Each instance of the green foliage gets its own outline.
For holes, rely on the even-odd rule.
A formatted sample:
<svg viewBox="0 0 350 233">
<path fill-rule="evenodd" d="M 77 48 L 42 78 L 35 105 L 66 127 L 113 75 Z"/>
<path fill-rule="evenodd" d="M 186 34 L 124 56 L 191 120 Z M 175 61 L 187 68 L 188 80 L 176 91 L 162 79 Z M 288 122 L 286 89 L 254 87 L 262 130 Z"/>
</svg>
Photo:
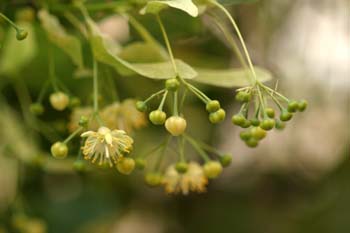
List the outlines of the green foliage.
<svg viewBox="0 0 350 233">
<path fill-rule="evenodd" d="M 163 1 L 148 1 L 146 6 L 141 10 L 141 14 L 145 14 L 148 13 L 153 14 L 157 14 L 162 10 L 169 7 L 178 9 L 183 11 L 187 13 L 193 17 L 197 17 L 198 15 L 198 9 L 194 3 L 190 0 L 167 0 Z"/>
</svg>

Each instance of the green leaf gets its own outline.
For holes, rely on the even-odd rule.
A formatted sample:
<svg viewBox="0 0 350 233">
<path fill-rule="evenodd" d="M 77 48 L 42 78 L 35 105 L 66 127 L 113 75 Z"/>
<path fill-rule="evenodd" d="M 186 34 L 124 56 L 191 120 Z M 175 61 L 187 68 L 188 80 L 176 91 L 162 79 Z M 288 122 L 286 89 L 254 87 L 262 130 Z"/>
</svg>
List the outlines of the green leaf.
<svg viewBox="0 0 350 233">
<path fill-rule="evenodd" d="M 165 61 L 164 57 L 159 49 L 152 45 L 148 43 L 142 42 L 134 42 L 136 43 L 132 43 L 127 46 L 118 54 L 121 58 L 130 62 L 140 63 L 153 62 L 158 62 Z"/>
<path fill-rule="evenodd" d="M 68 34 L 55 16 L 51 15 L 45 10 L 39 10 L 38 16 L 44 29 L 46 32 L 50 41 L 58 47 L 60 48 L 72 59 L 73 63 L 80 67 L 83 67 L 83 60 L 80 40 L 76 37 Z"/>
<path fill-rule="evenodd" d="M 193 17 L 197 17 L 198 15 L 198 9 L 196 5 L 190 0 L 162 0 L 164 1 L 159 0 L 157 1 L 148 1 L 146 5 L 140 12 L 142 14 L 150 13 L 152 14 L 156 14 L 160 12 L 162 10 L 168 7 L 170 7 L 178 9 L 183 11 L 187 13 Z"/>
<path fill-rule="evenodd" d="M 28 33 L 27 38 L 21 41 L 16 40 L 16 32 L 11 27 L 6 35 L 5 41 L 0 52 L 1 52 L 0 61 L 0 73 L 3 74 L 9 75 L 18 73 L 24 67 L 29 64 L 36 54 L 37 52 L 37 47 L 33 24 L 24 23 L 18 23 L 18 27 L 25 29 Z"/>
<path fill-rule="evenodd" d="M 247 86 L 251 84 L 251 76 L 250 71 L 242 68 L 234 68 L 223 70 L 216 70 L 210 69 L 196 68 L 198 75 L 193 81 L 204 84 L 213 85 L 213 86 L 229 88 L 236 87 L 242 87 Z M 259 81 L 264 82 L 272 79 L 272 74 L 267 70 L 259 67 L 255 67 L 256 74 Z"/>
<path fill-rule="evenodd" d="M 115 68 L 121 75 L 125 76 L 129 76 L 137 74 L 147 78 L 156 79 L 168 79 L 176 77 L 171 61 L 158 62 L 146 63 L 131 63 L 125 60 L 118 56 L 116 51 L 111 45 L 106 43 L 106 39 L 101 33 L 95 24 L 91 19 L 87 19 L 88 24 L 90 33 L 90 42 L 95 59 L 100 62 L 111 66 Z M 190 79 L 194 78 L 197 74 L 189 65 L 180 60 L 176 59 L 176 63 L 178 70 L 178 75 L 185 79 Z"/>
</svg>

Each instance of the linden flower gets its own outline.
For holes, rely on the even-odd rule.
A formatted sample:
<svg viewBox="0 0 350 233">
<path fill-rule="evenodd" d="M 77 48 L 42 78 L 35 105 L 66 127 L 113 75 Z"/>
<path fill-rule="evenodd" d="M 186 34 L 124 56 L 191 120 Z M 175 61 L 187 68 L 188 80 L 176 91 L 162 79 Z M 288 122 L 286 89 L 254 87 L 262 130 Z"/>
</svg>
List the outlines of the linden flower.
<svg viewBox="0 0 350 233">
<path fill-rule="evenodd" d="M 188 164 L 188 170 L 183 174 L 181 174 L 176 170 L 174 165 L 169 166 L 166 171 L 162 183 L 164 185 L 166 193 L 177 193 L 182 192 L 182 194 L 187 195 L 190 191 L 194 192 L 198 192 L 200 193 L 205 191 L 208 180 L 204 174 L 202 167 L 198 163 L 192 162 Z"/>
<path fill-rule="evenodd" d="M 86 160 L 91 160 L 93 164 L 98 160 L 99 165 L 109 164 L 110 167 L 118 163 L 119 159 L 123 157 L 123 154 L 130 153 L 132 149 L 133 139 L 127 135 L 125 131 L 121 130 L 111 130 L 106 127 L 100 127 L 97 132 L 93 131 L 88 131 L 83 133 L 80 137 L 87 137 L 84 145 L 82 148 L 83 155 Z"/>
</svg>

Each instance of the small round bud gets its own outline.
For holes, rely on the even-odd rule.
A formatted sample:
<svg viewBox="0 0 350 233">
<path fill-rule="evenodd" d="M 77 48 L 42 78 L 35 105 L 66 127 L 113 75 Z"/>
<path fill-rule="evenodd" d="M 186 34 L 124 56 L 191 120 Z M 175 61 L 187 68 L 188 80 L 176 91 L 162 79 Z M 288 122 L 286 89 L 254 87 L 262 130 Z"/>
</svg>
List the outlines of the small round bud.
<svg viewBox="0 0 350 233">
<path fill-rule="evenodd" d="M 84 172 L 86 169 L 86 163 L 82 160 L 76 160 L 73 164 L 73 169 L 79 172 Z"/>
<path fill-rule="evenodd" d="M 179 81 L 175 78 L 170 79 L 166 80 L 165 86 L 168 91 L 173 91 L 173 92 L 177 91 L 180 85 Z"/>
<path fill-rule="evenodd" d="M 137 160 L 136 158 L 135 164 L 137 169 L 142 170 L 145 168 L 146 164 L 146 160 L 139 158 Z"/>
<path fill-rule="evenodd" d="M 66 144 L 61 142 L 58 142 L 54 143 L 51 147 L 51 153 L 53 156 L 54 157 L 58 159 L 63 159 L 67 157 L 68 153 L 68 148 Z"/>
<path fill-rule="evenodd" d="M 243 125 L 245 123 L 246 119 L 242 114 L 235 114 L 237 115 L 233 115 L 232 119 L 232 123 L 239 126 Z"/>
<path fill-rule="evenodd" d="M 147 106 L 145 102 L 141 101 L 137 101 L 136 104 L 136 109 L 141 112 L 143 112 L 147 111 Z"/>
<path fill-rule="evenodd" d="M 79 120 L 79 126 L 86 128 L 89 120 L 88 119 L 86 116 L 81 116 Z"/>
<path fill-rule="evenodd" d="M 246 119 L 242 125 L 240 126 L 243 128 L 249 128 L 251 125 L 251 121 Z"/>
<path fill-rule="evenodd" d="M 226 115 L 226 112 L 222 109 L 221 108 L 217 111 L 209 114 L 209 121 L 214 124 L 216 124 L 224 120 Z"/>
<path fill-rule="evenodd" d="M 131 158 L 125 157 L 119 160 L 116 166 L 118 171 L 123 174 L 126 175 L 128 175 L 134 170 L 135 166 L 135 160 Z"/>
<path fill-rule="evenodd" d="M 294 100 L 290 101 L 289 100 L 287 108 L 288 112 L 292 113 L 297 111 L 298 109 L 298 102 Z"/>
<path fill-rule="evenodd" d="M 260 127 L 261 128 L 264 130 L 269 130 L 273 129 L 273 128 L 275 124 L 275 120 L 273 119 L 265 119 L 261 122 Z"/>
<path fill-rule="evenodd" d="M 305 111 L 305 109 L 306 109 L 308 104 L 306 100 L 302 100 L 298 102 L 298 110 L 301 112 Z"/>
<path fill-rule="evenodd" d="M 279 130 L 283 130 L 285 128 L 286 124 L 283 122 L 279 120 L 276 120 L 275 128 Z"/>
<path fill-rule="evenodd" d="M 42 104 L 38 103 L 34 103 L 30 105 L 30 112 L 35 115 L 40 115 L 44 113 L 44 108 Z"/>
<path fill-rule="evenodd" d="M 257 147 L 259 142 L 258 141 L 258 140 L 252 137 L 253 138 L 248 139 L 250 140 L 245 141 L 246 145 L 249 147 L 253 148 Z"/>
<path fill-rule="evenodd" d="M 160 110 L 154 110 L 156 111 L 152 111 L 149 115 L 149 118 L 152 123 L 156 125 L 160 125 L 164 124 L 164 123 L 166 119 L 166 113 Z"/>
<path fill-rule="evenodd" d="M 220 108 L 220 102 L 217 100 L 213 100 L 209 101 L 206 105 L 206 110 L 210 113 L 212 113 L 218 111 Z"/>
<path fill-rule="evenodd" d="M 220 158 L 220 162 L 224 168 L 225 167 L 226 167 L 230 165 L 232 161 L 232 156 L 228 154 L 224 154 L 226 155 L 222 155 Z"/>
<path fill-rule="evenodd" d="M 70 101 L 69 105 L 71 108 L 75 108 L 80 106 L 81 104 L 81 102 L 79 98 L 75 97 L 71 98 L 70 97 Z"/>
<path fill-rule="evenodd" d="M 145 176 L 145 182 L 150 186 L 159 186 L 162 182 L 162 175 L 159 173 L 151 172 L 153 173 L 147 173 Z"/>
<path fill-rule="evenodd" d="M 259 126 L 260 124 L 260 120 L 258 118 L 254 118 L 250 120 L 252 125 L 255 126 Z"/>
<path fill-rule="evenodd" d="M 244 141 L 249 140 L 252 136 L 251 131 L 247 130 L 245 131 L 240 132 L 240 138 Z"/>
<path fill-rule="evenodd" d="M 69 98 L 65 93 L 61 92 L 56 92 L 50 95 L 50 102 L 53 108 L 59 111 L 62 111 L 68 106 L 69 102 Z"/>
<path fill-rule="evenodd" d="M 293 116 L 293 114 L 286 110 L 284 110 L 281 112 L 280 119 L 282 121 L 289 121 Z"/>
<path fill-rule="evenodd" d="M 16 33 L 16 39 L 20 41 L 25 39 L 26 37 L 27 39 L 28 33 L 26 30 L 23 29 L 18 29 Z"/>
<path fill-rule="evenodd" d="M 265 111 L 266 115 L 270 118 L 274 118 L 275 116 L 275 112 L 273 108 L 266 108 Z"/>
<path fill-rule="evenodd" d="M 176 171 L 182 174 L 187 172 L 188 168 L 188 164 L 185 162 L 178 162 L 175 166 Z"/>
<path fill-rule="evenodd" d="M 246 102 L 250 101 L 251 97 L 251 94 L 244 91 L 241 91 L 237 93 L 236 96 L 236 100 L 242 102 Z"/>
<path fill-rule="evenodd" d="M 187 125 L 187 123 L 185 119 L 179 116 L 173 116 L 169 118 L 165 121 L 165 127 L 169 133 L 173 135 L 174 136 L 178 136 L 183 134 L 186 129 Z"/>
<path fill-rule="evenodd" d="M 210 179 L 213 179 L 217 177 L 221 174 L 223 169 L 221 163 L 220 163 L 216 161 L 210 161 L 203 165 L 204 174 Z"/>
<path fill-rule="evenodd" d="M 266 137 L 266 131 L 259 127 L 254 127 L 251 129 L 251 133 L 252 137 L 258 140 L 261 140 Z"/>
</svg>

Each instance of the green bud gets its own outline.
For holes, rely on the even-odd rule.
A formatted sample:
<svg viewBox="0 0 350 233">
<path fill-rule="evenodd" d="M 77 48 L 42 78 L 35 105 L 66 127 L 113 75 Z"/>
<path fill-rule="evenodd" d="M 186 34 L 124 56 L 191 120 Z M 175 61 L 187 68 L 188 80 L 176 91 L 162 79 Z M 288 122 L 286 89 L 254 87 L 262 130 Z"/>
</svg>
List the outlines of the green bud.
<svg viewBox="0 0 350 233">
<path fill-rule="evenodd" d="M 250 140 L 245 141 L 246 145 L 249 147 L 254 148 L 258 146 L 259 141 L 256 139 L 252 137 L 253 138 L 248 139 Z"/>
<path fill-rule="evenodd" d="M 35 115 L 40 115 L 44 113 L 44 108 L 42 104 L 38 103 L 34 103 L 30 105 L 30 112 Z"/>
<path fill-rule="evenodd" d="M 88 123 L 88 118 L 85 116 L 81 116 L 79 122 L 79 126 L 86 128 Z"/>
<path fill-rule="evenodd" d="M 159 173 L 153 172 L 151 173 L 147 173 L 145 176 L 145 181 L 148 185 L 153 187 L 155 186 L 159 186 L 162 182 L 162 175 Z"/>
<path fill-rule="evenodd" d="M 217 177 L 221 174 L 223 169 L 221 163 L 220 163 L 216 161 L 208 161 L 203 167 L 204 173 L 209 179 L 213 179 Z"/>
<path fill-rule="evenodd" d="M 145 103 L 142 101 L 137 101 L 136 104 L 136 109 L 141 112 L 143 112 L 147 111 L 147 107 L 146 103 Z"/>
<path fill-rule="evenodd" d="M 265 111 L 266 115 L 270 118 L 274 118 L 275 116 L 275 112 L 273 108 L 266 108 Z"/>
<path fill-rule="evenodd" d="M 152 123 L 156 125 L 160 125 L 164 124 L 164 123 L 166 119 L 166 113 L 160 110 L 154 110 L 156 111 L 152 111 L 149 115 L 149 118 Z"/>
<path fill-rule="evenodd" d="M 305 111 L 305 109 L 306 109 L 308 104 L 306 100 L 302 100 L 298 102 L 298 110 L 301 112 Z"/>
<path fill-rule="evenodd" d="M 251 121 L 246 119 L 242 125 L 240 126 L 243 128 L 249 128 L 251 125 Z"/>
<path fill-rule="evenodd" d="M 123 174 L 126 175 L 128 175 L 134 170 L 135 166 L 135 160 L 131 158 L 127 157 L 122 157 L 118 162 L 116 166 L 118 171 Z"/>
<path fill-rule="evenodd" d="M 176 171 L 182 174 L 187 172 L 188 168 L 188 164 L 185 162 L 179 162 L 175 165 L 175 169 L 178 170 Z"/>
<path fill-rule="evenodd" d="M 232 123 L 236 125 L 241 126 L 245 123 L 246 119 L 242 114 L 235 114 L 237 115 L 233 115 L 232 119 Z"/>
<path fill-rule="evenodd" d="M 59 159 L 63 159 L 67 157 L 68 153 L 68 148 L 66 144 L 61 142 L 58 142 L 54 143 L 51 147 L 51 153 L 53 156 L 54 157 Z"/>
<path fill-rule="evenodd" d="M 293 116 L 293 114 L 286 110 L 282 110 L 281 114 L 280 115 L 280 120 L 283 121 L 289 121 Z"/>
<path fill-rule="evenodd" d="M 168 91 L 173 91 L 173 92 L 177 91 L 180 85 L 179 81 L 175 78 L 170 79 L 166 80 L 165 86 Z"/>
<path fill-rule="evenodd" d="M 279 120 L 276 120 L 275 128 L 279 130 L 283 130 L 285 128 L 286 124 L 283 122 Z"/>
<path fill-rule="evenodd" d="M 210 113 L 212 113 L 218 111 L 220 108 L 220 102 L 217 100 L 213 100 L 209 101 L 206 105 L 206 110 Z"/>
<path fill-rule="evenodd" d="M 62 92 L 56 92 L 51 94 L 49 99 L 51 104 L 53 108 L 59 111 L 62 111 L 68 106 L 69 102 L 69 96 Z"/>
<path fill-rule="evenodd" d="M 136 159 L 135 163 L 137 164 L 135 164 L 137 169 L 142 170 L 145 168 L 146 164 L 146 160 L 140 158 Z"/>
<path fill-rule="evenodd" d="M 270 130 L 274 128 L 275 124 L 275 120 L 273 119 L 265 119 L 261 122 L 260 127 L 261 128 L 265 130 Z"/>
<path fill-rule="evenodd" d="M 260 120 L 258 118 L 254 118 L 250 120 L 251 124 L 254 126 L 259 126 L 260 124 Z"/>
<path fill-rule="evenodd" d="M 297 111 L 298 109 L 298 102 L 293 100 L 291 101 L 289 101 L 287 108 L 288 112 L 292 113 Z"/>
<path fill-rule="evenodd" d="M 16 33 L 16 39 L 20 41 L 25 39 L 28 35 L 28 32 L 26 30 L 22 29 L 18 29 Z"/>
<path fill-rule="evenodd" d="M 79 172 L 83 172 L 86 171 L 86 163 L 82 160 L 76 160 L 73 164 L 73 169 Z"/>
<path fill-rule="evenodd" d="M 249 140 L 252 136 L 251 131 L 247 130 L 245 131 L 241 131 L 240 134 L 240 138 L 244 141 L 245 141 Z"/>
<path fill-rule="evenodd" d="M 226 155 L 222 155 L 220 158 L 220 162 L 224 168 L 225 167 L 226 167 L 230 165 L 232 161 L 232 156 L 228 154 L 224 154 Z"/>
<path fill-rule="evenodd" d="M 258 140 L 261 140 L 266 137 L 266 131 L 259 127 L 254 127 L 251 129 L 251 133 L 252 137 Z"/>
<path fill-rule="evenodd" d="M 75 97 L 71 97 L 73 98 L 70 98 L 70 102 L 69 105 L 71 108 L 75 108 L 80 106 L 81 102 L 79 98 Z"/>
<path fill-rule="evenodd" d="M 236 100 L 242 102 L 246 102 L 250 101 L 251 97 L 251 94 L 244 91 L 241 91 L 237 93 L 236 96 Z"/>
<path fill-rule="evenodd" d="M 223 109 L 220 108 L 218 111 L 214 112 L 209 114 L 209 119 L 211 123 L 215 124 L 221 122 L 225 119 L 226 113 Z"/>
</svg>

